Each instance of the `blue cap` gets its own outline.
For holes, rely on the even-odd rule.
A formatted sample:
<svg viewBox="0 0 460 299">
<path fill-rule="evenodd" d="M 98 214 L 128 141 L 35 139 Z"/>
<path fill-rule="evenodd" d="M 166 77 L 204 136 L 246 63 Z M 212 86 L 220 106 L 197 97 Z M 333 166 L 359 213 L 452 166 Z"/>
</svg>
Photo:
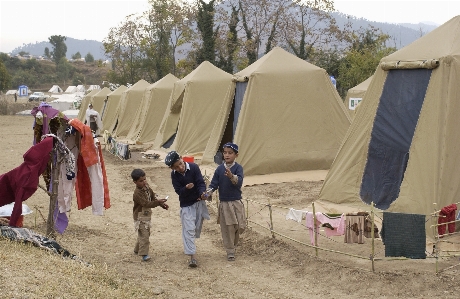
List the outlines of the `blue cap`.
<svg viewBox="0 0 460 299">
<path fill-rule="evenodd" d="M 225 148 L 229 148 L 233 149 L 237 154 L 238 152 L 238 145 L 234 144 L 236 143 L 227 142 L 227 143 L 223 145 L 223 149 Z"/>
<path fill-rule="evenodd" d="M 165 164 L 170 167 L 176 162 L 179 160 L 180 160 L 180 158 L 179 154 L 175 151 L 170 151 L 165 158 Z"/>
</svg>

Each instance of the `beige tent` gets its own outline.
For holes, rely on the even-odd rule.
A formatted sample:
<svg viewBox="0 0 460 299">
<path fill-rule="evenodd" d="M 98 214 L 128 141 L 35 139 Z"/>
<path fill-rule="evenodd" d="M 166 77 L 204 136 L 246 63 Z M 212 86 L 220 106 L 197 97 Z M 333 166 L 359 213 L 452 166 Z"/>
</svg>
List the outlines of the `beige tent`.
<svg viewBox="0 0 460 299">
<path fill-rule="evenodd" d="M 235 75 L 232 90 L 228 93 L 227 102 L 223 105 L 206 148 L 203 158 L 203 163 L 213 163 L 216 152 L 221 149 L 222 144 L 232 140 L 239 145 L 240 150 L 238 161 L 244 167 L 245 175 L 251 175 L 329 169 L 350 124 L 350 119 L 342 100 L 335 89 L 326 71 L 300 59 L 280 48 L 276 47 L 257 61 Z"/>
<path fill-rule="evenodd" d="M 369 78 L 352 88 L 348 90 L 344 103 L 346 107 L 348 107 L 349 112 L 351 117 L 354 117 L 356 107 L 362 100 L 372 80 L 373 76 L 370 76 Z"/>
<path fill-rule="evenodd" d="M 122 85 L 107 95 L 107 99 L 102 110 L 102 116 L 101 114 L 103 125 L 103 129 L 105 130 L 109 130 L 109 128 L 112 124 L 116 122 L 116 119 L 118 115 L 118 108 L 121 98 L 122 94 L 128 89 L 126 86 Z"/>
<path fill-rule="evenodd" d="M 328 203 L 359 207 L 369 210 L 371 201 L 380 209 L 396 212 L 428 215 L 450 204 L 458 202 L 460 197 L 459 173 L 460 165 L 459 151 L 460 145 L 459 115 L 460 111 L 460 23 L 459 15 L 404 48 L 382 59 L 344 141 L 342 146 L 326 178 L 320 194 L 320 200 Z M 432 231 L 427 222 L 427 233 L 432 235 Z"/>
<path fill-rule="evenodd" d="M 181 80 L 175 83 L 174 87 L 160 130 L 154 143 L 154 146 L 164 146 L 167 141 L 171 139 L 177 131 L 174 141 L 170 148 L 176 150 L 183 155 L 188 154 L 199 155 L 203 153 L 216 120 L 220 109 L 226 98 L 232 84 L 232 75 L 225 72 L 206 61 Z"/>
<path fill-rule="evenodd" d="M 167 107 L 170 96 L 174 85 L 179 79 L 172 74 L 168 74 L 163 78 L 147 87 L 144 93 L 141 104 L 130 130 L 126 138 L 133 141 L 143 143 L 154 141 Z"/>
<path fill-rule="evenodd" d="M 85 121 L 85 119 L 86 111 L 91 101 L 92 97 L 93 96 L 101 90 L 93 90 L 84 96 L 81 102 L 80 109 L 78 115 L 78 119 L 83 122 Z"/>
<path fill-rule="evenodd" d="M 138 111 L 141 107 L 142 98 L 146 88 L 150 85 L 147 81 L 141 79 L 123 93 L 119 103 L 118 112 L 117 124 L 113 124 L 113 135 L 119 137 L 126 137 L 135 119 L 138 115 Z"/>
<path fill-rule="evenodd" d="M 107 95 L 111 93 L 112 92 L 109 88 L 105 87 L 101 90 L 97 90 L 99 91 L 91 97 L 91 102 L 93 105 L 93 109 L 101 114 L 102 114 L 102 110 L 104 106 L 105 100 L 107 99 Z"/>
</svg>

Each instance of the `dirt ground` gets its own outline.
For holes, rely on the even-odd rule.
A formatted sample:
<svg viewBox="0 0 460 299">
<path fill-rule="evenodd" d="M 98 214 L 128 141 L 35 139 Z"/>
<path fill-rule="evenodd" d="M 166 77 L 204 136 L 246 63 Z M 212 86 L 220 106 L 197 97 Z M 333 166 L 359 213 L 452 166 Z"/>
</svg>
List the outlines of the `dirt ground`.
<svg viewBox="0 0 460 299">
<path fill-rule="evenodd" d="M 236 261 L 228 263 L 221 241 L 220 230 L 216 222 L 214 202 L 210 203 L 211 219 L 205 223 L 201 238 L 197 241 L 199 266 L 195 269 L 187 268 L 187 257 L 183 254 L 178 197 L 174 192 L 170 182 L 169 170 L 162 162 L 142 158 L 139 152 L 134 152 L 131 160 L 123 161 L 104 151 L 112 207 L 102 216 L 93 216 L 90 208 L 77 210 L 75 198 L 73 204 L 74 209 L 69 213 L 70 224 L 64 234 L 57 237 L 57 241 L 65 248 L 89 263 L 102 264 L 142 290 L 155 288 L 159 289 L 157 298 L 388 298 L 458 298 L 460 293 L 459 258 L 454 257 L 439 259 L 438 269 L 443 270 L 437 276 L 435 259 L 416 260 L 376 260 L 374 273 L 369 258 L 372 244 L 368 238 L 365 244 L 343 244 L 343 237 L 325 238 L 320 236 L 319 243 L 322 247 L 364 257 L 360 258 L 319 250 L 317 257 L 313 249 L 278 235 L 274 239 L 266 227 L 271 223 L 267 206 L 257 204 L 270 202 L 278 206 L 273 208 L 273 225 L 276 232 L 310 245 L 308 233 L 304 226 L 293 221 L 284 219 L 288 208 L 302 209 L 319 195 L 322 181 L 257 185 L 243 188 L 244 198 L 252 200 L 248 205 L 250 220 L 259 224 L 250 223 L 250 228 L 243 234 L 241 243 L 237 249 Z M 154 209 L 150 254 L 153 259 L 147 263 L 132 253 L 136 235 L 133 230 L 132 215 L 132 194 L 134 186 L 129 176 L 132 168 L 142 168 L 146 171 L 150 185 L 160 196 L 169 195 L 170 210 Z M 0 173 L 5 173 L 22 163 L 22 155 L 31 147 L 33 118 L 29 116 L 0 116 Z M 46 230 L 46 225 L 37 211 L 46 216 L 49 198 L 40 188 L 26 203 L 35 212 L 25 217 L 24 226 L 44 234 Z M 33 279 L 34 269 L 6 269 L 0 271 L 11 271 L 23 280 Z M 384 246 L 376 239 L 376 258 L 384 259 Z M 5 240 L 0 239 L 0 249 L 4 244 Z M 52 271 L 44 279 L 52 277 Z M 76 263 L 68 259 L 66 263 Z M 130 298 L 138 298 L 134 293 Z"/>
</svg>

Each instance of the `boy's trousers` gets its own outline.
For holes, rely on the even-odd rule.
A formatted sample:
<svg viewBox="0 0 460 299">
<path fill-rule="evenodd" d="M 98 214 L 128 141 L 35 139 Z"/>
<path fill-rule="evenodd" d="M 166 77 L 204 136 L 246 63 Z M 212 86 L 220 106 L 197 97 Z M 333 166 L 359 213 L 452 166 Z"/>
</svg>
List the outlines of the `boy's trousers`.
<svg viewBox="0 0 460 299">
<path fill-rule="evenodd" d="M 219 220 L 223 242 L 224 247 L 227 253 L 235 254 L 235 247 L 239 241 L 240 234 L 244 232 L 246 224 L 246 221 L 244 211 L 244 206 L 241 200 L 235 200 L 233 201 L 221 201 L 219 205 Z"/>
</svg>

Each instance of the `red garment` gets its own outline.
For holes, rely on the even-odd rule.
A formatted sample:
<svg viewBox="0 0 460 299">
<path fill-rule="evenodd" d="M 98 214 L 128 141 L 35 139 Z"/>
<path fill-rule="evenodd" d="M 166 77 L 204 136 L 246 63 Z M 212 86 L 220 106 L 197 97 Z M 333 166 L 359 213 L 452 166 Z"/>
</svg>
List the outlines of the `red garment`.
<svg viewBox="0 0 460 299">
<path fill-rule="evenodd" d="M 440 217 L 438 219 L 438 224 L 440 224 L 448 222 L 455 221 L 455 213 L 457 209 L 457 208 L 456 204 L 451 204 L 441 209 L 440 214 L 439 212 Z M 449 234 L 450 233 L 454 233 L 455 231 L 455 222 L 454 222 L 447 224 Z M 446 231 L 446 225 L 441 225 L 439 226 L 438 227 L 438 234 L 440 235 L 444 235 Z M 446 217 L 441 217 L 441 216 L 445 216 Z"/>
<path fill-rule="evenodd" d="M 9 224 L 14 227 L 22 213 L 22 202 L 26 200 L 35 193 L 38 187 L 39 177 L 45 170 L 47 166 L 53 146 L 53 137 L 47 137 L 39 143 L 33 146 L 23 155 L 24 161 L 20 166 L 0 176 L 0 206 L 15 202 Z"/>
<path fill-rule="evenodd" d="M 106 209 L 110 208 L 110 202 L 108 185 L 104 162 L 100 145 L 98 145 L 99 153 L 99 160 L 93 137 L 90 127 L 84 124 L 79 119 L 73 119 L 68 123 L 81 133 L 80 152 L 77 159 L 77 165 L 76 186 L 75 184 L 78 209 L 81 210 L 92 205 L 92 200 L 91 183 L 87 168 L 95 164 L 100 160 L 101 168 L 103 176 L 104 198 L 104 208 Z"/>
<path fill-rule="evenodd" d="M 93 165 L 98 162 L 96 149 L 92 133 L 90 128 L 78 119 L 70 119 L 69 124 L 77 130 L 81 134 L 80 151 L 77 160 L 77 165 L 76 186 L 75 184 L 78 208 L 80 210 L 92 205 L 92 201 L 91 184 L 88 172 L 86 168 Z"/>
</svg>

